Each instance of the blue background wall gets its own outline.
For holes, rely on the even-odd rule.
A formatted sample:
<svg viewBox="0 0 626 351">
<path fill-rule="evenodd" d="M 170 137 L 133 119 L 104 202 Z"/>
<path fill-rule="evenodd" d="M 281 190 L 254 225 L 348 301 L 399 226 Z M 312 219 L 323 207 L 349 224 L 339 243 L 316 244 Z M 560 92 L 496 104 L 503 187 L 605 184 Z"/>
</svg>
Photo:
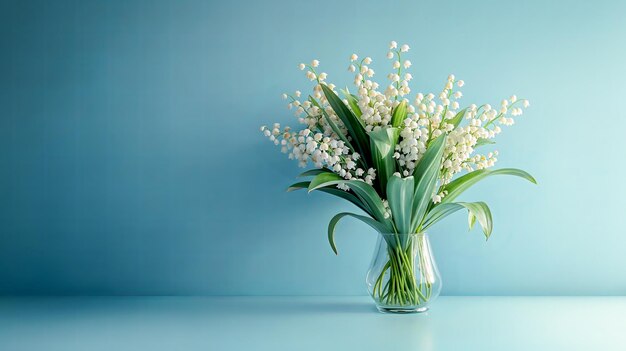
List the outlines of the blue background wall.
<svg viewBox="0 0 626 351">
<path fill-rule="evenodd" d="M 364 294 L 364 277 L 376 238 L 369 228 L 347 219 L 338 229 L 339 257 L 333 255 L 326 241 L 326 223 L 335 212 L 351 208 L 321 194 L 284 193 L 299 169 L 259 134 L 258 126 L 276 121 L 297 124 L 279 98 L 281 92 L 311 87 L 295 65 L 317 58 L 335 84 L 351 84 L 346 61 L 351 52 L 372 56 L 381 82 L 390 66 L 384 57 L 389 40 L 411 44 L 415 91 L 438 91 L 450 72 L 466 81 L 464 103 L 497 102 L 513 93 L 531 99 L 531 109 L 499 137 L 500 166 L 516 166 L 532 172 L 541 183 L 538 187 L 514 178 L 494 178 L 477 187 L 464 198 L 490 202 L 496 220 L 493 238 L 486 244 L 479 231 L 467 232 L 465 215 L 457 214 L 430 232 L 444 280 L 444 294 L 514 294 L 626 294 L 626 215 L 626 187 L 623 176 L 626 80 L 625 3 L 606 2 L 407 1 L 399 2 L 281 1 L 261 2 L 219 1 L 3 1 L 0 10 L 0 294 Z"/>
</svg>

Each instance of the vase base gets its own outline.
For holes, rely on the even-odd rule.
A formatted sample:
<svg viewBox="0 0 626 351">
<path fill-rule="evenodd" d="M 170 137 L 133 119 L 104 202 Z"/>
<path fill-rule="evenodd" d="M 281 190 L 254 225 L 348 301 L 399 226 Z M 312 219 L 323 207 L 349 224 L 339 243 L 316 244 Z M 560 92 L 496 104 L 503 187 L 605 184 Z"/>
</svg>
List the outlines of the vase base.
<svg viewBox="0 0 626 351">
<path fill-rule="evenodd" d="M 380 312 L 384 313 L 393 314 L 403 314 L 422 313 L 428 311 L 428 307 L 405 308 L 399 307 L 387 307 L 377 306 L 377 308 Z"/>
</svg>

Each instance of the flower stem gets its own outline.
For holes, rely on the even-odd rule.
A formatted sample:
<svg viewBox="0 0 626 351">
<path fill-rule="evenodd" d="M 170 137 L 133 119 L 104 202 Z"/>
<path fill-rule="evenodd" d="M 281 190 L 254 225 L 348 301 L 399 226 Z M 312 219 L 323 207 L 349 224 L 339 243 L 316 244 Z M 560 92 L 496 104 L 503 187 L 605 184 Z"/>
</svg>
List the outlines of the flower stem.
<svg viewBox="0 0 626 351">
<path fill-rule="evenodd" d="M 430 299 L 432 286 L 427 277 L 425 269 L 427 264 L 427 259 L 424 254 L 425 247 L 419 239 L 409 239 L 407 243 L 402 243 L 396 238 L 394 245 L 389 245 L 387 249 L 388 259 L 381 271 L 374 284 L 372 292 L 374 296 L 381 304 L 403 306 L 414 306 L 424 304 Z M 419 274 L 419 283 L 418 285 L 416 274 Z M 414 257 L 417 256 L 417 263 Z"/>
</svg>

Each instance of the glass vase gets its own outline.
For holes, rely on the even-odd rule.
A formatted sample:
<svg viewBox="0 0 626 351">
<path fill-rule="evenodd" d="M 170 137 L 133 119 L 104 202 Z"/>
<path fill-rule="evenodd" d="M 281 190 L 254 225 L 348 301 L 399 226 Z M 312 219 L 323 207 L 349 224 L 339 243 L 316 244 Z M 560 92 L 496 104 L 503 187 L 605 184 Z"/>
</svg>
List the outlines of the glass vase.
<svg viewBox="0 0 626 351">
<path fill-rule="evenodd" d="M 426 311 L 439 294 L 442 286 L 441 279 L 431 249 L 427 234 L 423 233 L 407 234 L 383 233 L 379 236 L 366 280 L 369 293 L 374 300 L 379 311 L 387 313 L 413 313 Z"/>
</svg>

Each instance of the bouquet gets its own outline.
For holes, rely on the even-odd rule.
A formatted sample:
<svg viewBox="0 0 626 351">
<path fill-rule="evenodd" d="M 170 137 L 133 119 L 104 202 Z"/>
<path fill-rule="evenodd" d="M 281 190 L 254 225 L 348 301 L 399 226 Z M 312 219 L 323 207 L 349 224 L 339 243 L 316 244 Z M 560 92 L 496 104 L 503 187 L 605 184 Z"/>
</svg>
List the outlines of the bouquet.
<svg viewBox="0 0 626 351">
<path fill-rule="evenodd" d="M 348 70 L 355 73 L 354 90 L 340 89 L 327 81 L 327 74 L 319 71 L 319 60 L 299 65 L 313 85 L 312 94 L 304 95 L 299 91 L 282 95 L 302 126 L 298 131 L 275 123 L 272 127 L 261 126 L 261 131 L 291 159 L 297 160 L 301 167 L 314 166 L 299 176 L 311 178 L 291 185 L 287 191 L 302 189 L 323 192 L 346 200 L 360 209 L 362 213 L 341 212 L 331 219 L 328 228 L 328 240 L 333 251 L 337 253 L 334 238 L 335 227 L 342 218 L 349 216 L 362 221 L 380 233 L 381 259 L 374 258 L 381 263 L 370 283 L 370 293 L 379 306 L 398 308 L 423 307 L 433 296 L 433 261 L 428 260 L 428 244 L 418 236 L 450 214 L 463 209 L 467 210 L 470 230 L 477 221 L 487 239 L 492 233 L 492 215 L 485 202 L 460 202 L 454 201 L 468 188 L 490 175 L 514 175 L 536 183 L 535 179 L 525 171 L 511 168 L 493 169 L 498 157 L 498 151 L 480 152 L 481 148 L 488 147 L 504 127 L 513 125 L 530 103 L 513 95 L 496 106 L 474 104 L 461 108 L 462 88 L 465 82 L 449 75 L 440 93 L 412 94 L 409 85 L 413 78 L 407 71 L 413 64 L 405 58 L 410 48 L 392 41 L 386 57 L 391 60 L 393 71 L 387 75 L 388 81 L 384 87 L 373 80 L 372 58 L 360 58 L 355 54 L 351 55 Z"/>
</svg>

